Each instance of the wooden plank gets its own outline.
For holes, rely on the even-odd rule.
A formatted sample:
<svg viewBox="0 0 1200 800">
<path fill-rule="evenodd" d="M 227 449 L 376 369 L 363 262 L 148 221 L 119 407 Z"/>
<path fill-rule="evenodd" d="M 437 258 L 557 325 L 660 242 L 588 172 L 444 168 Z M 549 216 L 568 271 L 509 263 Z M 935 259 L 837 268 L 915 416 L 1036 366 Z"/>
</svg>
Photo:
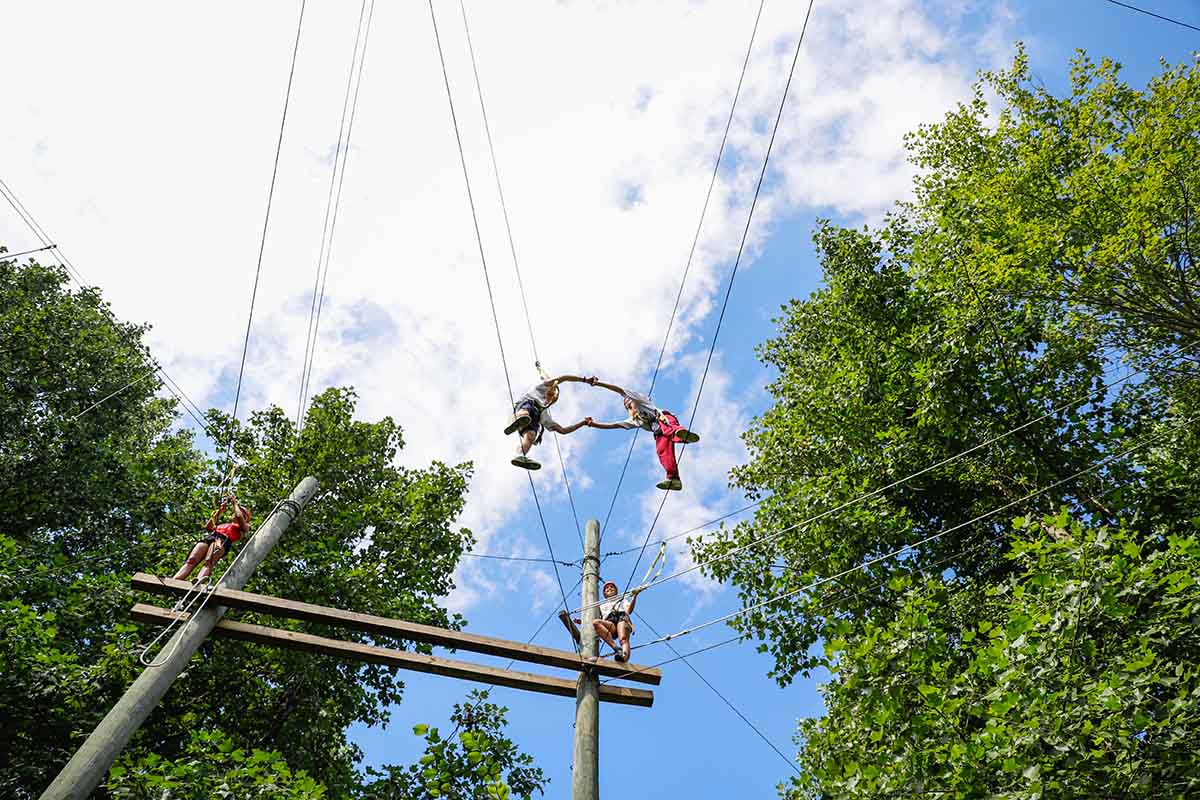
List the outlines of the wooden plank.
<svg viewBox="0 0 1200 800">
<path fill-rule="evenodd" d="M 341 627 L 449 648 L 492 655 L 577 671 L 580 663 L 579 655 L 573 652 L 435 627 L 406 621 L 338 609 L 221 587 L 216 590 L 211 601 L 223 606 Z M 656 685 L 661 683 L 661 669 L 618 662 L 610 659 L 597 659 L 594 666 L 599 675 Z M 179 596 L 194 586 L 189 582 L 137 572 L 130 580 L 133 588 L 160 595 Z"/>
<path fill-rule="evenodd" d="M 580 629 L 576 625 L 567 612 L 565 611 L 558 611 L 558 617 L 574 640 L 577 644 L 582 645 L 582 641 Z"/>
<path fill-rule="evenodd" d="M 573 698 L 576 693 L 576 681 L 529 673 L 505 670 L 421 654 L 338 640 L 295 631 L 285 630 L 222 619 L 214 628 L 213 635 L 266 645 L 326 655 L 414 671 Z M 608 684 L 601 686 L 600 700 L 612 703 L 648 707 L 653 705 L 653 692 L 646 690 Z M 164 626 L 175 619 L 186 619 L 188 615 L 151 605 L 139 603 L 132 606 L 131 615 L 136 621 Z"/>
</svg>

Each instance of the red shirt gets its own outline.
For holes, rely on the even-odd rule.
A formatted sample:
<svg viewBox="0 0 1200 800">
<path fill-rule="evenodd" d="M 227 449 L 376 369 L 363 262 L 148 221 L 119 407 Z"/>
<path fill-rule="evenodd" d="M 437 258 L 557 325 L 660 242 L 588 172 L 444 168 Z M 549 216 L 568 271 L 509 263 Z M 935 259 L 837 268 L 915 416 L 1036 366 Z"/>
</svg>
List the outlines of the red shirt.
<svg viewBox="0 0 1200 800">
<path fill-rule="evenodd" d="M 236 522 L 230 522 L 225 524 L 217 525 L 213 530 L 214 533 L 224 535 L 231 543 L 239 540 L 242 535 L 242 530 L 240 524 Z"/>
</svg>

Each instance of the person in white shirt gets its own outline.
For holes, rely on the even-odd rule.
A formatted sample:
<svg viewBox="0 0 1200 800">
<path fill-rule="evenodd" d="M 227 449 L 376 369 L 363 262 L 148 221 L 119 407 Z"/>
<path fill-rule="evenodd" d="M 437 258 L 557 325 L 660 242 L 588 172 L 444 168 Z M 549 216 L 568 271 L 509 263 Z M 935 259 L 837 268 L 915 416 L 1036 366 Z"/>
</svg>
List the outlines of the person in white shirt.
<svg viewBox="0 0 1200 800">
<path fill-rule="evenodd" d="M 570 375 L 563 375 L 556 378 L 547 378 L 530 389 L 514 404 L 514 415 L 504 430 L 506 435 L 519 431 L 517 454 L 510 462 L 515 466 L 529 470 L 540 470 L 541 464 L 527 455 L 532 446 L 541 442 L 543 431 L 547 429 L 562 434 L 569 434 L 584 426 L 585 420 L 563 427 L 552 418 L 547 408 L 558 399 L 560 382 L 586 382 L 585 377 Z"/>
<path fill-rule="evenodd" d="M 664 490 L 682 490 L 682 485 L 675 453 L 675 443 L 689 444 L 699 441 L 700 436 L 683 427 L 671 412 L 657 408 L 648 396 L 591 377 L 586 380 L 591 385 L 607 389 L 621 395 L 626 409 L 629 415 L 628 419 L 614 422 L 596 422 L 589 416 L 583 422 L 590 427 L 601 429 L 627 429 L 640 428 L 653 433 L 657 456 L 666 472 L 666 479 L 657 484 L 657 488 Z"/>
<path fill-rule="evenodd" d="M 633 612 L 640 589 L 635 589 L 629 593 L 628 600 L 624 596 L 618 597 L 618 587 L 613 581 L 607 581 L 603 587 L 604 600 L 599 604 L 600 612 L 600 619 L 595 620 L 593 624 L 597 635 L 615 651 L 614 659 L 620 662 L 626 662 L 630 656 L 630 637 L 635 629 L 630 617 Z"/>
</svg>

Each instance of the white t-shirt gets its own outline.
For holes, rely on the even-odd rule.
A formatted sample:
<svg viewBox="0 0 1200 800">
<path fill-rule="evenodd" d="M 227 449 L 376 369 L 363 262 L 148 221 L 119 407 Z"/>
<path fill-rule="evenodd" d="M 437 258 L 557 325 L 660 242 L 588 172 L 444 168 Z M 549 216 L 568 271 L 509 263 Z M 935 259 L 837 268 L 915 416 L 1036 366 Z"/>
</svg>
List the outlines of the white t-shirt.
<svg viewBox="0 0 1200 800">
<path fill-rule="evenodd" d="M 641 428 L 647 431 L 653 431 L 653 425 L 659 414 L 659 410 L 648 396 L 634 391 L 626 390 L 622 392 L 624 397 L 633 402 L 642 418 L 641 424 L 628 417 L 622 420 L 608 423 L 618 428 L 627 429 Z"/>
<path fill-rule="evenodd" d="M 548 405 L 548 392 L 552 385 L 552 381 L 544 381 L 535 385 L 521 397 L 521 401 L 528 400 L 532 401 L 538 406 L 542 408 Z"/>
<path fill-rule="evenodd" d="M 603 601 L 599 604 L 601 619 L 605 619 L 608 615 L 614 611 L 628 611 L 628 599 L 624 597 L 616 596 L 612 599 Z"/>
<path fill-rule="evenodd" d="M 548 408 L 543 408 L 540 413 L 540 423 L 543 428 L 555 431 L 559 429 L 560 427 L 556 421 L 552 418 Z"/>
</svg>

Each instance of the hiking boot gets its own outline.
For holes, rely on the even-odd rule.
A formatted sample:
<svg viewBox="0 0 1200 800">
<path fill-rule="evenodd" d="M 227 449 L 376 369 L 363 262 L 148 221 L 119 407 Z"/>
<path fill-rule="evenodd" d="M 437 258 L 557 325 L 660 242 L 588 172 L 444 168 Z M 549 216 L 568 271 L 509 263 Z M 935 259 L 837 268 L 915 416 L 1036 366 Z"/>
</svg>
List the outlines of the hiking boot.
<svg viewBox="0 0 1200 800">
<path fill-rule="evenodd" d="M 523 431 L 529 426 L 531 421 L 528 415 L 524 414 L 514 414 L 509 424 L 505 427 L 504 432 L 506 436 L 518 431 Z"/>
<path fill-rule="evenodd" d="M 658 489 L 663 490 L 676 490 L 674 491 L 682 490 L 682 483 L 680 479 L 665 479 L 656 485 Z"/>
<path fill-rule="evenodd" d="M 512 458 L 511 463 L 515 466 L 529 470 L 537 470 L 541 468 L 541 464 L 538 462 L 524 455 Z"/>
</svg>

